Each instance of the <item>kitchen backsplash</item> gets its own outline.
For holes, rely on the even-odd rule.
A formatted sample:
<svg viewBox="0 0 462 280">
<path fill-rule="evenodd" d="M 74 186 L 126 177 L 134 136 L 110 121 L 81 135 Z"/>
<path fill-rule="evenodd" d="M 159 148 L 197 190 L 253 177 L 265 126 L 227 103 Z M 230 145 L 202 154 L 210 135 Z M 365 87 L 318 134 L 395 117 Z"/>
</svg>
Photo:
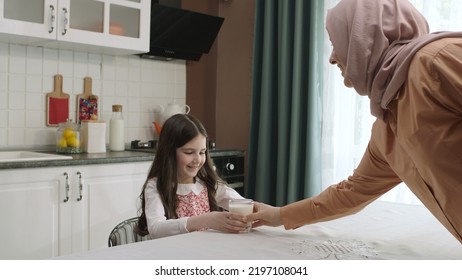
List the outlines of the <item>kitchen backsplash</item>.
<svg viewBox="0 0 462 280">
<path fill-rule="evenodd" d="M 137 55 L 123 56 L 114 56 L 28 46 L 0 43 L 0 148 L 49 146 L 55 144 L 55 134 L 57 127 L 46 127 L 46 93 L 54 91 L 53 77 L 59 73 L 63 76 L 63 91 L 70 95 L 70 118 L 76 120 L 76 95 L 83 93 L 84 77 L 88 76 L 92 78 L 92 93 L 99 96 L 99 119 L 109 122 L 112 112 L 112 104 L 123 104 L 123 114 L 125 122 L 125 140 L 127 144 L 132 140 L 138 139 L 144 141 L 157 138 L 152 122 L 158 117 L 159 105 L 164 106 L 173 101 L 181 104 L 185 104 L 186 80 L 186 66 L 184 60 L 172 61 L 161 61 L 140 59 Z M 105 139 L 108 143 L 109 128 Z"/>
</svg>

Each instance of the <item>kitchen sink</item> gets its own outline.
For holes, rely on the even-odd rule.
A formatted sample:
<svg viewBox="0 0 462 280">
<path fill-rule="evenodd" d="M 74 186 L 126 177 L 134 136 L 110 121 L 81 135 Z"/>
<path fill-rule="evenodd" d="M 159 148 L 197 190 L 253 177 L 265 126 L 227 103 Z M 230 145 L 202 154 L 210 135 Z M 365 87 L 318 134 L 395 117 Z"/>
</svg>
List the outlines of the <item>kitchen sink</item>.
<svg viewBox="0 0 462 280">
<path fill-rule="evenodd" d="M 72 159 L 72 156 L 52 154 L 48 153 L 41 152 L 23 151 L 0 151 L 0 163 L 7 162 L 13 162 L 32 161 L 55 160 L 65 160 Z"/>
</svg>

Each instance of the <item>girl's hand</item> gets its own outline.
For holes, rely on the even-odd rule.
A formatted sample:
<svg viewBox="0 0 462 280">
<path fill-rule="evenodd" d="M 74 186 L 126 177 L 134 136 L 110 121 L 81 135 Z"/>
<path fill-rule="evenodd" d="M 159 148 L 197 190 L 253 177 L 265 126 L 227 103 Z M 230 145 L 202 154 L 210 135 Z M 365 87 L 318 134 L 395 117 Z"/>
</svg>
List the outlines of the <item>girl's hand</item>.
<svg viewBox="0 0 462 280">
<path fill-rule="evenodd" d="M 206 214 L 208 215 L 207 220 L 208 228 L 220 231 L 227 232 L 237 233 L 243 230 L 246 226 L 246 222 L 244 221 L 245 217 L 241 215 L 235 213 L 225 212 L 211 212 Z"/>
<path fill-rule="evenodd" d="M 187 227 L 188 231 L 194 231 L 206 228 L 212 229 L 224 232 L 237 233 L 243 230 L 246 226 L 245 217 L 241 215 L 235 213 L 214 211 L 197 216 L 192 217 L 188 218 Z"/>
<path fill-rule="evenodd" d="M 252 227 L 256 227 L 264 225 L 271 226 L 280 226 L 282 223 L 280 217 L 280 207 L 276 207 L 272 206 L 262 203 L 258 202 L 254 202 L 254 213 L 247 215 L 246 218 L 247 221 L 252 222 Z"/>
</svg>

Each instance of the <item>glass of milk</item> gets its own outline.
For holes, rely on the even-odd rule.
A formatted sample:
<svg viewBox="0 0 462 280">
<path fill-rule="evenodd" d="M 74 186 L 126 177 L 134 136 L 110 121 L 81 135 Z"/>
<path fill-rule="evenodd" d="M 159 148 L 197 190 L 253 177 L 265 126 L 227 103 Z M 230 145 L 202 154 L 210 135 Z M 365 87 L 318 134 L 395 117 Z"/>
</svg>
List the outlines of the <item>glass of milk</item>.
<svg viewBox="0 0 462 280">
<path fill-rule="evenodd" d="M 252 199 L 230 199 L 229 202 L 229 212 L 233 213 L 237 213 L 242 215 L 245 216 L 251 214 L 253 211 L 254 203 Z M 248 222 L 248 223 L 243 232 L 250 232 L 251 228 L 251 222 Z"/>
</svg>

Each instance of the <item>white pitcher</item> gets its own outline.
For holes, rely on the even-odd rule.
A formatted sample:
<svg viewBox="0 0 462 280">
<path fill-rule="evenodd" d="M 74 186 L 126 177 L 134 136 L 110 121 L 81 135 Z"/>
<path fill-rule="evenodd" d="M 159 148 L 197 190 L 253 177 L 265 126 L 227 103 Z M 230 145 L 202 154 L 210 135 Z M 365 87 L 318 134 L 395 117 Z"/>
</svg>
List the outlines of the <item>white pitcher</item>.
<svg viewBox="0 0 462 280">
<path fill-rule="evenodd" d="M 177 114 L 188 114 L 190 111 L 190 107 L 187 105 L 182 105 L 175 103 L 169 103 L 165 108 L 161 105 L 158 106 L 161 108 L 160 115 L 160 120 L 162 124 L 169 118 L 174 115 Z"/>
</svg>

